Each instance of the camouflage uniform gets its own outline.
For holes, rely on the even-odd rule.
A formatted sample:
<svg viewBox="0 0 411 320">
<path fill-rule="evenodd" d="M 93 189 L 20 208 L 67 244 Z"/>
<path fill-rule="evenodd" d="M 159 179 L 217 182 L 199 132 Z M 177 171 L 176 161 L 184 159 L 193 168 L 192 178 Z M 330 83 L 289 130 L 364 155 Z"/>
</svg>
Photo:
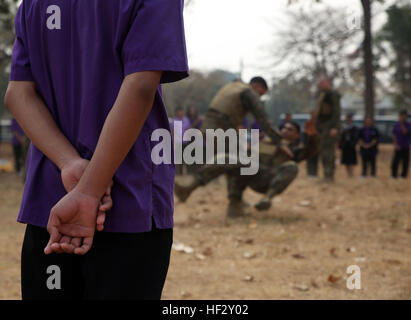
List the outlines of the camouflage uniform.
<svg viewBox="0 0 411 320">
<path fill-rule="evenodd" d="M 288 145 L 289 148 L 294 155 L 293 159 L 280 150 L 264 142 L 260 144 L 260 165 L 258 173 L 254 176 L 242 176 L 238 173 L 231 176 L 233 177 L 229 182 L 229 196 L 230 200 L 236 199 L 237 201 L 241 200 L 244 190 L 248 187 L 259 193 L 265 194 L 264 198 L 256 204 L 256 208 L 260 210 L 268 209 L 271 205 L 271 199 L 275 196 L 282 193 L 294 180 L 297 176 L 299 170 L 298 163 L 310 158 L 318 151 L 319 145 L 319 137 L 317 135 L 308 137 L 305 147 L 297 141 Z"/>
<path fill-rule="evenodd" d="M 248 187 L 259 193 L 265 194 L 263 200 L 256 204 L 256 208 L 260 210 L 267 209 L 271 206 L 271 198 L 283 192 L 292 182 L 296 177 L 298 173 L 298 167 L 297 163 L 309 158 L 318 151 L 319 145 L 319 138 L 317 135 L 308 137 L 307 144 L 304 146 L 297 142 L 287 145 L 295 156 L 292 160 L 282 151 L 277 147 L 264 141 L 260 143 L 260 157 L 259 170 L 257 174 L 253 176 L 244 176 L 240 175 L 241 164 L 232 165 L 228 164 L 222 165 L 204 165 L 197 173 L 196 186 L 205 185 L 222 174 L 228 174 L 228 191 L 230 202 L 227 215 L 232 216 L 237 215 L 233 212 L 242 212 L 242 197 L 244 190 Z"/>
<path fill-rule="evenodd" d="M 330 90 L 321 94 L 318 104 L 317 117 L 317 123 L 316 127 L 320 138 L 320 143 L 319 152 L 307 161 L 307 173 L 312 176 L 317 176 L 318 172 L 318 162 L 320 157 L 323 165 L 324 177 L 328 180 L 334 180 L 335 164 L 335 151 L 336 145 L 339 139 L 338 136 L 334 137 L 330 137 L 330 130 L 335 128 L 340 132 L 341 127 L 340 116 L 341 118 L 340 95 L 337 91 Z"/>
<path fill-rule="evenodd" d="M 233 128 L 237 130 L 242 124 L 244 118 L 248 113 L 252 114 L 260 125 L 262 129 L 272 140 L 274 144 L 278 144 L 281 139 L 281 133 L 269 123 L 267 114 L 264 110 L 264 106 L 259 97 L 250 86 L 240 81 L 234 81 L 222 88 L 216 95 L 212 101 L 205 117 L 202 128 L 203 133 L 207 129 L 219 129 L 227 130 Z"/>
<path fill-rule="evenodd" d="M 281 133 L 270 124 L 262 103 L 257 93 L 248 85 L 240 81 L 235 81 L 228 84 L 219 91 L 211 102 L 210 107 L 206 114 L 202 127 L 203 135 L 209 129 L 221 129 L 225 130 L 232 129 L 238 130 L 241 126 L 244 118 L 249 112 L 253 115 L 267 136 L 277 145 L 281 143 Z M 184 187 L 176 183 L 176 193 L 181 201 L 185 201 L 193 190 L 200 185 L 204 185 L 221 174 L 228 173 L 228 179 L 230 182 L 233 169 L 239 169 L 241 165 L 206 165 L 199 169 L 194 176 L 194 182 L 189 186 Z M 229 154 L 227 149 L 225 155 L 228 160 Z"/>
</svg>

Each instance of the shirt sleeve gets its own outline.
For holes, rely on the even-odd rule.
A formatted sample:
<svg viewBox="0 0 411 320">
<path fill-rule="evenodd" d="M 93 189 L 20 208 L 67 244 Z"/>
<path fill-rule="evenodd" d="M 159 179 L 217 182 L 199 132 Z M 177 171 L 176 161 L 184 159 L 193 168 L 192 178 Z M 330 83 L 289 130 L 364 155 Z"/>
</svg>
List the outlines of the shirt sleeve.
<svg viewBox="0 0 411 320">
<path fill-rule="evenodd" d="M 147 71 L 164 71 L 160 83 L 166 83 L 180 80 L 188 76 L 188 69 L 183 16 L 183 0 L 138 0 L 137 5 L 136 12 L 122 47 L 122 56 L 125 76 L 136 72 Z"/>
<path fill-rule="evenodd" d="M 272 141 L 275 145 L 279 145 L 281 142 L 282 136 L 279 130 L 271 125 L 268 120 L 268 116 L 265 111 L 262 103 L 258 95 L 254 93 L 251 89 L 246 89 L 241 95 L 241 100 L 244 106 L 248 111 L 252 113 L 255 119 L 259 124 L 262 130 L 270 137 Z"/>
<path fill-rule="evenodd" d="M 31 67 L 27 45 L 24 9 L 24 0 L 18 9 L 15 20 L 15 30 L 16 36 L 13 49 L 12 55 L 11 70 L 9 79 L 12 81 L 34 81 L 32 74 Z"/>
</svg>

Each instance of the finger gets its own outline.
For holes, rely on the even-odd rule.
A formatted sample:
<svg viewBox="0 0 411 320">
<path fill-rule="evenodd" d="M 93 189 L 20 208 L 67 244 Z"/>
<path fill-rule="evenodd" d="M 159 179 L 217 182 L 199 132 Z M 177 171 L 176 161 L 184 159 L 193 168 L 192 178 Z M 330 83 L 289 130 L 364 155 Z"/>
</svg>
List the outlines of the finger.
<svg viewBox="0 0 411 320">
<path fill-rule="evenodd" d="M 83 243 L 81 247 L 74 250 L 74 253 L 78 255 L 83 255 L 87 253 L 91 248 L 93 241 L 93 237 L 88 237 L 83 239 Z"/>
<path fill-rule="evenodd" d="M 72 254 L 74 251 L 75 247 L 70 243 L 63 243 L 61 245 L 60 243 L 61 250 L 64 252 L 62 253 Z"/>
<path fill-rule="evenodd" d="M 97 222 L 96 220 L 97 225 L 102 225 L 104 224 L 106 215 L 105 212 L 99 212 L 97 218 Z"/>
<path fill-rule="evenodd" d="M 61 244 L 66 243 L 70 243 L 72 239 L 71 237 L 64 235 L 63 235 L 60 240 L 59 243 Z"/>
<path fill-rule="evenodd" d="M 67 236 L 63 236 L 60 241 L 60 246 L 63 252 L 68 253 L 73 253 L 74 251 L 74 246 L 71 244 L 72 238 Z"/>
<path fill-rule="evenodd" d="M 97 217 L 96 226 L 96 227 L 98 231 L 102 231 L 104 228 L 104 224 L 106 216 L 105 212 L 99 212 Z"/>
<path fill-rule="evenodd" d="M 99 209 L 101 211 L 106 211 L 110 210 L 113 206 L 113 201 L 111 197 L 112 196 L 104 196 L 101 202 Z"/>
<path fill-rule="evenodd" d="M 81 246 L 82 239 L 78 237 L 73 237 L 75 238 L 72 238 L 71 244 L 76 248 Z"/>
<path fill-rule="evenodd" d="M 60 243 L 52 243 L 51 246 L 52 251 L 56 253 L 62 253 L 64 252 L 62 248 Z"/>
<path fill-rule="evenodd" d="M 109 196 L 111 193 L 111 189 L 113 185 L 113 179 L 110 183 L 110 184 L 107 189 L 105 194 Z"/>
<path fill-rule="evenodd" d="M 50 234 L 50 238 L 49 241 L 44 250 L 44 253 L 47 255 L 53 253 L 54 251 L 52 247 L 52 245 L 59 242 L 61 238 L 62 235 L 61 235 L 56 227 L 50 227 L 48 226 L 47 228 Z"/>
</svg>

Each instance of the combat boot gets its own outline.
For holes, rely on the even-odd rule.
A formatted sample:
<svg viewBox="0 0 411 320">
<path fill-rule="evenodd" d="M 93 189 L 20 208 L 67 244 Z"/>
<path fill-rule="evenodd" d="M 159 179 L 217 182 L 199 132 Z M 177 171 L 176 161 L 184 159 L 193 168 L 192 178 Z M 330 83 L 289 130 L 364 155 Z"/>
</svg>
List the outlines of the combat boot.
<svg viewBox="0 0 411 320">
<path fill-rule="evenodd" d="M 244 217 L 250 215 L 250 211 L 249 211 L 247 203 L 237 199 L 235 200 L 231 199 L 233 200 L 230 200 L 229 205 L 227 209 L 227 217 L 230 218 L 235 218 Z"/>
<path fill-rule="evenodd" d="M 196 179 L 193 180 L 193 181 L 187 184 L 186 182 L 186 184 L 182 182 L 175 181 L 175 183 L 174 190 L 175 194 L 181 202 L 185 202 L 191 194 L 200 184 L 200 182 Z"/>
<path fill-rule="evenodd" d="M 269 197 L 265 197 L 263 198 L 255 204 L 255 208 L 259 211 L 268 210 L 271 206 L 271 199 Z"/>
</svg>

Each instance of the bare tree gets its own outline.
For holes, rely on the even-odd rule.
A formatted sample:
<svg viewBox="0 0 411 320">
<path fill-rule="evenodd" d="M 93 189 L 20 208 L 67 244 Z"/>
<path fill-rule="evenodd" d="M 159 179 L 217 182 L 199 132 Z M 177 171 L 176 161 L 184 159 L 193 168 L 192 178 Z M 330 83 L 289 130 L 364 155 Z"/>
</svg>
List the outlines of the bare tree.
<svg viewBox="0 0 411 320">
<path fill-rule="evenodd" d="M 345 82 L 349 81 L 350 71 L 349 73 L 350 62 L 347 57 L 352 50 L 353 37 L 359 33 L 354 29 L 351 30 L 346 27 L 346 15 L 343 10 L 338 10 L 327 8 L 325 10 L 288 12 L 288 23 L 283 30 L 278 31 L 277 38 L 271 49 L 271 55 L 275 57 L 273 65 L 276 70 L 287 69 L 285 76 L 297 79 L 316 79 L 320 74 L 324 74 L 341 82 Z"/>
<path fill-rule="evenodd" d="M 365 85 L 364 104 L 365 102 L 365 112 L 366 116 L 373 118 L 375 113 L 375 91 L 374 82 L 375 78 L 374 71 L 374 57 L 372 47 L 373 49 L 372 26 L 372 2 L 378 2 L 382 3 L 386 0 L 361 0 L 361 4 L 363 9 L 364 17 L 364 40 L 363 45 L 364 63 Z M 298 1 L 299 0 L 288 0 L 289 5 Z M 312 0 L 318 3 L 324 0 Z"/>
</svg>

